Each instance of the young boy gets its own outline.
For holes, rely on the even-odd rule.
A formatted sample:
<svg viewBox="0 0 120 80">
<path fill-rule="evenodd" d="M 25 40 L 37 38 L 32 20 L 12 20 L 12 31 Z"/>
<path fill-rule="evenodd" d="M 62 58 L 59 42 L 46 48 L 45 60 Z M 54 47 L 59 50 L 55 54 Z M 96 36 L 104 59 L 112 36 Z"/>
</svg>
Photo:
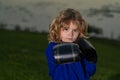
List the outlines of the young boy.
<svg viewBox="0 0 120 80">
<path fill-rule="evenodd" d="M 56 17 L 57 18 L 54 18 L 50 25 L 48 38 L 49 42 L 48 46 L 46 50 L 46 56 L 48 64 L 49 71 L 49 75 L 51 78 L 51 80 L 90 80 L 90 77 L 95 73 L 96 69 L 96 62 L 92 62 L 88 60 L 86 56 L 81 58 L 83 59 L 82 60 L 75 62 L 64 64 L 56 64 L 55 61 L 53 49 L 54 46 L 60 44 L 62 42 L 67 42 L 71 43 L 75 42 L 78 38 L 86 38 L 87 36 L 87 25 L 85 21 L 82 17 L 80 13 L 76 10 L 69 8 L 67 9 L 66 9 L 60 12 Z"/>
</svg>

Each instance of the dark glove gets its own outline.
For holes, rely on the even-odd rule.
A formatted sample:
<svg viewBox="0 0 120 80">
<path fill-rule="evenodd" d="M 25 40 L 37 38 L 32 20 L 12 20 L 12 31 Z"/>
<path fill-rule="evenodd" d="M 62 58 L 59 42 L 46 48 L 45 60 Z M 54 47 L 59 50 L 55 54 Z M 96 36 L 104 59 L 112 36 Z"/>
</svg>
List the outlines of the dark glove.
<svg viewBox="0 0 120 80">
<path fill-rule="evenodd" d="M 88 41 L 86 39 L 80 38 L 76 41 L 74 42 L 78 44 L 80 49 L 82 52 L 84 57 L 89 61 L 93 63 L 96 63 L 97 61 L 97 56 L 96 51 L 92 44 Z"/>
<path fill-rule="evenodd" d="M 56 65 L 57 64 L 67 63 L 80 61 L 82 53 L 79 48 L 79 45 L 74 43 L 63 43 L 59 44 L 55 46 L 54 45 L 53 51 Z"/>
</svg>

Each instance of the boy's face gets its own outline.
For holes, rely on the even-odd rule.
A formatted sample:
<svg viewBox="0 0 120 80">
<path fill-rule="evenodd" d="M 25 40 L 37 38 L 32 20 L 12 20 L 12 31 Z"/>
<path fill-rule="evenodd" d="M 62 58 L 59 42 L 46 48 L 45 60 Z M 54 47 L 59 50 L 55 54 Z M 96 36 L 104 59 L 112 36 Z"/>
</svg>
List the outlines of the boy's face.
<svg viewBox="0 0 120 80">
<path fill-rule="evenodd" d="M 61 28 L 60 33 L 60 39 L 64 42 L 73 42 L 78 38 L 79 34 L 80 33 L 77 25 L 72 22 L 71 21 L 69 27 L 65 27 Z"/>
</svg>

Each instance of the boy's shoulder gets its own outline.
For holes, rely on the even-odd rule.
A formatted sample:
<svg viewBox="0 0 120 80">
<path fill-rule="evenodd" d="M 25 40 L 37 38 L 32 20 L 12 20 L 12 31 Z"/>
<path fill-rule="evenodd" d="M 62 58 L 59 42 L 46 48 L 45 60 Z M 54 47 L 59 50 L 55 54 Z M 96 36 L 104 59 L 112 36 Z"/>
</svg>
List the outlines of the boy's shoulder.
<svg viewBox="0 0 120 80">
<path fill-rule="evenodd" d="M 53 42 L 51 42 L 49 43 L 48 44 L 46 49 L 46 53 L 52 50 L 53 48 L 57 43 Z"/>
<path fill-rule="evenodd" d="M 57 44 L 58 43 L 52 42 L 51 42 L 47 44 L 49 45 L 47 46 L 53 46 Z"/>
<path fill-rule="evenodd" d="M 50 42 L 50 44 L 49 42 L 47 48 L 53 47 L 58 44 L 54 42 Z"/>
</svg>

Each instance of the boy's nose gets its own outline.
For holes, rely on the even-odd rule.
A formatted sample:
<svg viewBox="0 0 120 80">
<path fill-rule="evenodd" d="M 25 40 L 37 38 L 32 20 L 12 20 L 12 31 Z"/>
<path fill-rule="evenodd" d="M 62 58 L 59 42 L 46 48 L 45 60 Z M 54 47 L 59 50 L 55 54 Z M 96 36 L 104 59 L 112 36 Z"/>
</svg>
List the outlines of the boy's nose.
<svg viewBox="0 0 120 80">
<path fill-rule="evenodd" d="M 73 31 L 69 31 L 69 36 L 73 36 Z"/>
</svg>

